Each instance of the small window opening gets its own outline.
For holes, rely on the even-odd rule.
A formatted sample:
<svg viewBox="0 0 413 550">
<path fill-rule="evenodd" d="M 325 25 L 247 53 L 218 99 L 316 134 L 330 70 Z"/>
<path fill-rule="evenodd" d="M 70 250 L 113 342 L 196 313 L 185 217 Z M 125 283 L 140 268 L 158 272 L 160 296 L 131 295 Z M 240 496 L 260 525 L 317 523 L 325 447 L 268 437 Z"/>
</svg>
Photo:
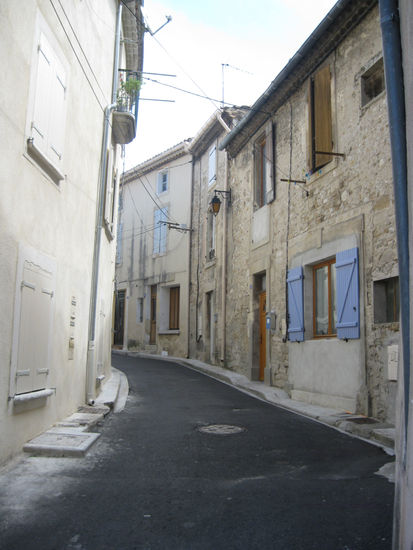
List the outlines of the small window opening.
<svg viewBox="0 0 413 550">
<path fill-rule="evenodd" d="M 399 306 L 400 302 L 399 291 L 399 277 L 393 277 L 391 278 L 385 279 L 378 281 L 374 281 L 373 285 L 374 295 L 374 323 L 378 324 L 381 323 L 399 322 Z"/>
<path fill-rule="evenodd" d="M 372 100 L 383 92 L 385 88 L 385 83 L 384 70 L 383 59 L 381 58 L 369 69 L 364 73 L 361 79 L 362 93 L 362 106 L 366 105 Z"/>
</svg>

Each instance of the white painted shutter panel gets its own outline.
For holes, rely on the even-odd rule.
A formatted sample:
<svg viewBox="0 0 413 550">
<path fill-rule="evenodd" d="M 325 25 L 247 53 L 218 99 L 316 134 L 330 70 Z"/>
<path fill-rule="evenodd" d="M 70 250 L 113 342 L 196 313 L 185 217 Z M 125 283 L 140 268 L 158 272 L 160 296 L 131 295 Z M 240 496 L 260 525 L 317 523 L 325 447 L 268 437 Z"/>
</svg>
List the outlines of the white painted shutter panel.
<svg viewBox="0 0 413 550">
<path fill-rule="evenodd" d="M 274 167 L 273 159 L 274 153 L 274 134 L 272 120 L 266 125 L 265 159 L 264 160 L 266 165 L 265 176 L 265 188 L 266 198 L 265 203 L 267 204 L 273 201 L 275 197 Z"/>
<path fill-rule="evenodd" d="M 46 381 L 49 368 L 49 348 L 53 293 L 51 275 L 27 264 L 24 268 L 21 289 L 21 300 L 19 334 L 16 380 L 16 394 L 24 393 L 39 390 L 46 388 Z"/>
<path fill-rule="evenodd" d="M 165 253 L 166 251 L 167 228 L 167 225 L 164 224 L 160 224 L 160 237 L 159 252 L 161 253 Z M 160 212 L 160 217 L 161 221 L 167 221 L 167 218 L 168 210 L 165 206 Z"/>
<path fill-rule="evenodd" d="M 51 102 L 50 111 L 49 134 L 49 155 L 52 161 L 60 161 L 62 157 L 64 142 L 65 114 L 66 74 L 61 64 L 55 57 L 51 81 Z"/>
<path fill-rule="evenodd" d="M 210 186 L 216 179 L 216 146 L 215 146 L 210 150 L 209 155 L 209 177 L 208 181 Z"/>
<path fill-rule="evenodd" d="M 154 232 L 153 253 L 157 255 L 160 251 L 161 226 L 159 222 L 160 222 L 161 218 L 161 210 L 155 210 L 154 221 Z"/>
<path fill-rule="evenodd" d="M 31 126 L 32 130 L 31 134 L 34 139 L 35 144 L 37 148 L 46 154 L 48 145 L 47 141 L 49 121 L 49 113 L 52 90 L 52 73 L 53 53 L 47 40 L 43 34 L 41 34 L 38 49 L 38 61 L 36 81 L 36 90 L 35 94 L 33 118 Z"/>
</svg>

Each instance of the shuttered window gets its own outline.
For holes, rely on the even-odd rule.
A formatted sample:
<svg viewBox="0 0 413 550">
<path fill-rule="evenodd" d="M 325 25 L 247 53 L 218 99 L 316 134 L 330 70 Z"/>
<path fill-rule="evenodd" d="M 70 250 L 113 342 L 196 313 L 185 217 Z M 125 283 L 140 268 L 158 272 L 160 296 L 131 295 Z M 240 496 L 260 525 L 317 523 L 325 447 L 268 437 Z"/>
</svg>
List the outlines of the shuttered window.
<svg viewBox="0 0 413 550">
<path fill-rule="evenodd" d="M 332 160 L 333 156 L 324 154 L 332 152 L 332 120 L 331 97 L 331 78 L 329 66 L 325 66 L 311 77 L 309 83 L 309 146 L 308 157 L 309 167 L 311 171 L 317 170 Z"/>
<path fill-rule="evenodd" d="M 161 209 L 155 210 L 154 217 L 154 235 L 153 254 L 162 254 L 166 252 L 166 245 L 167 225 L 161 222 L 167 221 L 167 214 L 168 210 L 166 207 Z"/>
<path fill-rule="evenodd" d="M 336 273 L 335 258 L 313 266 L 313 333 L 314 337 L 327 337 L 336 335 Z"/>
<path fill-rule="evenodd" d="M 157 182 L 157 193 L 158 195 L 167 191 L 168 189 L 168 172 L 169 171 L 165 170 L 158 173 Z"/>
<path fill-rule="evenodd" d="M 294 268 L 288 271 L 287 283 L 288 293 L 288 336 L 290 341 L 304 341 L 304 305 L 303 270 L 301 266 L 300 267 Z"/>
<path fill-rule="evenodd" d="M 180 291 L 180 287 L 171 287 L 170 290 L 170 299 L 169 322 L 169 330 L 179 330 L 179 313 Z"/>
<path fill-rule="evenodd" d="M 336 258 L 337 298 L 337 336 L 341 339 L 358 339 L 360 335 L 359 295 L 359 269 L 358 248 L 353 248 L 348 250 L 337 253 Z"/>
<path fill-rule="evenodd" d="M 43 153 L 52 163 L 59 164 L 62 158 L 64 143 L 64 131 L 66 112 L 66 74 L 63 66 L 44 34 L 40 33 L 37 55 L 37 68 L 33 114 L 31 121 L 31 136 L 37 149 Z"/>
<path fill-rule="evenodd" d="M 216 146 L 214 146 L 210 149 L 209 154 L 208 176 L 208 180 L 210 186 L 211 185 L 216 181 Z"/>
<path fill-rule="evenodd" d="M 254 198 L 255 206 L 259 208 L 273 201 L 275 197 L 275 189 L 274 158 L 274 130 L 272 120 L 266 125 L 265 134 L 260 137 L 254 144 L 254 161 L 255 167 L 254 190 Z"/>
</svg>

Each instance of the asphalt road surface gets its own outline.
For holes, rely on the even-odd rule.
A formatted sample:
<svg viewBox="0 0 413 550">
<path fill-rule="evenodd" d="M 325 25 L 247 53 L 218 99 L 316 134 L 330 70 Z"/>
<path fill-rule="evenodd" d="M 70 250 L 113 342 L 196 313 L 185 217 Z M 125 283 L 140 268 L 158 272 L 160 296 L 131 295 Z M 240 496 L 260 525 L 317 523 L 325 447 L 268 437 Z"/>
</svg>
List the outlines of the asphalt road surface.
<svg viewBox="0 0 413 550">
<path fill-rule="evenodd" d="M 169 362 L 114 356 L 112 364 L 126 373 L 131 388 L 124 412 L 109 415 L 100 428 L 102 436 L 84 459 L 27 458 L 0 475 L 0 550 L 258 550 L 390 550 L 394 485 L 375 472 L 392 459 L 381 449 L 303 417 L 266 403 L 192 370 Z"/>
</svg>

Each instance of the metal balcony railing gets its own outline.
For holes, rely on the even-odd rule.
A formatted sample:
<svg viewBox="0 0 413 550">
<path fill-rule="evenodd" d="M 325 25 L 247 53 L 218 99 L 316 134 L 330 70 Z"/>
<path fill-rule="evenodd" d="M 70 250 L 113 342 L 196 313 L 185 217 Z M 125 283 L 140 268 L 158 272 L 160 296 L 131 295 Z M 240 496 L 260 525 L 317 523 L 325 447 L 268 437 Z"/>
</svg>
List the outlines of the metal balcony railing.
<svg viewBox="0 0 413 550">
<path fill-rule="evenodd" d="M 139 92 L 141 84 L 141 80 L 137 72 L 121 69 L 119 73 L 118 89 L 116 102 L 117 104 L 113 114 L 112 132 L 115 143 L 125 144 L 129 143 L 136 137 L 136 128 Z"/>
</svg>

